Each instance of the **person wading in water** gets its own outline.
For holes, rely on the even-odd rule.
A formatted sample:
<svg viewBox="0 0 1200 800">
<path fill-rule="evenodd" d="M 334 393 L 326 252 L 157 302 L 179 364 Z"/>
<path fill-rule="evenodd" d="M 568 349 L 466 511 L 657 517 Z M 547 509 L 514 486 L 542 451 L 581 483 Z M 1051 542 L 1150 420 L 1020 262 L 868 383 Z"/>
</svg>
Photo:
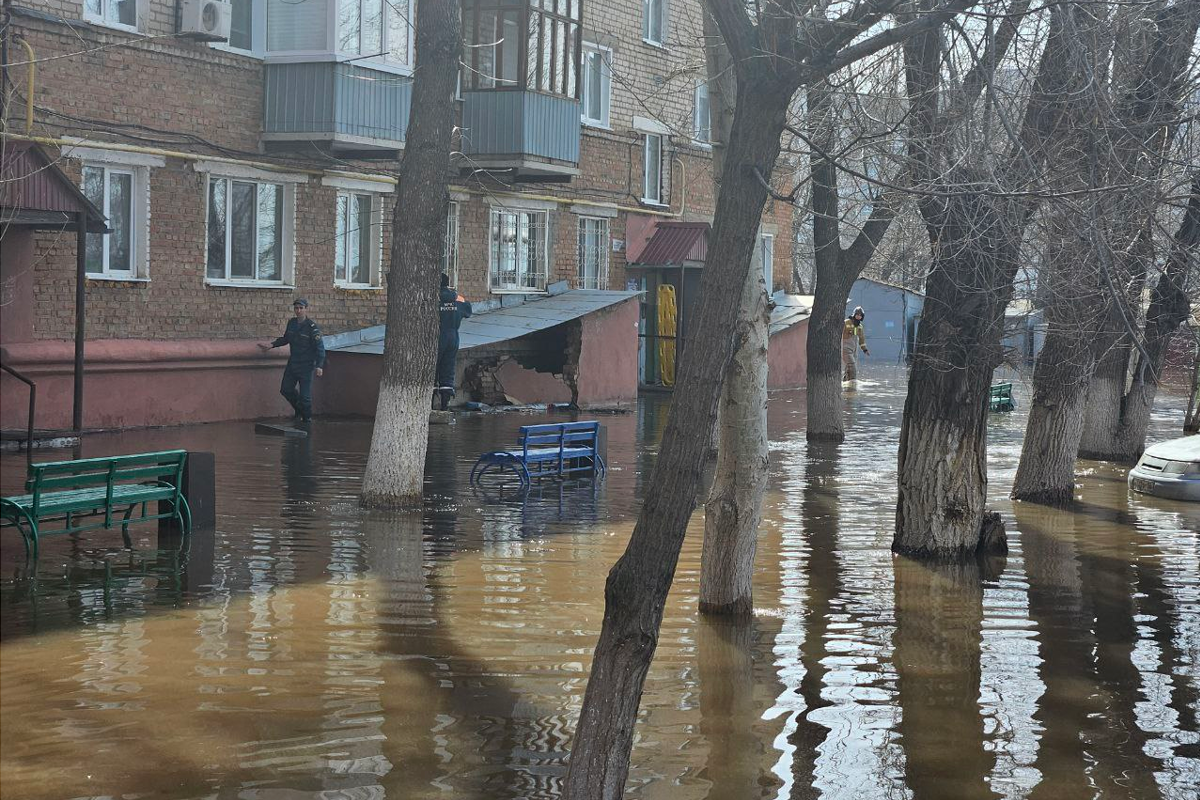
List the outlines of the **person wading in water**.
<svg viewBox="0 0 1200 800">
<path fill-rule="evenodd" d="M 842 356 L 844 368 L 844 381 L 855 381 L 857 376 L 857 352 L 860 347 L 864 354 L 869 355 L 869 350 L 866 344 L 863 323 L 866 314 L 861 307 L 856 307 L 853 312 L 845 321 L 842 333 Z"/>
</svg>

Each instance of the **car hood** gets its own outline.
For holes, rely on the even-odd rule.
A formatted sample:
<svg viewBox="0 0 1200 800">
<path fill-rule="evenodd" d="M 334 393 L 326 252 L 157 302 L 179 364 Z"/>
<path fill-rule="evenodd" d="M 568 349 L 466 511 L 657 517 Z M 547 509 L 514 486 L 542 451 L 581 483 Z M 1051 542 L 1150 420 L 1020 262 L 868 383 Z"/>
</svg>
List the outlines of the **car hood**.
<svg viewBox="0 0 1200 800">
<path fill-rule="evenodd" d="M 1155 458 L 1175 461 L 1200 462 L 1200 435 L 1194 435 L 1160 443 L 1147 448 L 1146 454 Z"/>
</svg>

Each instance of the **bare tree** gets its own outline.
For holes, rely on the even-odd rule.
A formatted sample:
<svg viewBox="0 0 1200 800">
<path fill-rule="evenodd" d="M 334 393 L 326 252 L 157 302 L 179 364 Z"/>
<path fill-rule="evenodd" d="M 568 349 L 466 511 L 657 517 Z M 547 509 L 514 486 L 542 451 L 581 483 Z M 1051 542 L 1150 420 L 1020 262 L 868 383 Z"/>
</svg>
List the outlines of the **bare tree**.
<svg viewBox="0 0 1200 800">
<path fill-rule="evenodd" d="M 685 530 L 696 501 L 701 468 L 715 422 L 723 380 L 734 349 L 729 334 L 734 325 L 738 307 L 728 299 L 739 295 L 751 264 L 761 218 L 791 101 L 797 89 L 942 21 L 971 4 L 970 0 L 949 0 L 904 24 L 886 25 L 883 17 L 899 5 L 899 0 L 868 0 L 852 7 L 836 20 L 825 20 L 822 10 L 805 15 L 808 5 L 785 0 L 769 0 L 752 6 L 739 0 L 705 0 L 732 57 L 737 74 L 737 96 L 696 318 L 696 337 L 682 353 L 678 382 L 660 451 L 650 477 L 646 498 L 626 551 L 607 576 L 605 612 L 563 791 L 566 798 L 620 798 L 627 777 L 634 724 Z"/>
<path fill-rule="evenodd" d="M 1155 303 L 1137 348 L 1119 346 L 1134 335 L 1130 321 L 1141 317 L 1142 291 L 1156 260 L 1153 231 L 1164 195 L 1163 171 L 1175 132 L 1200 14 L 1200 3 L 1177 3 L 1159 10 L 1152 21 L 1143 20 L 1144 9 L 1096 3 L 1084 21 L 1094 60 L 1090 65 L 1089 102 L 1072 121 L 1073 129 L 1056 150 L 1054 181 L 1062 191 L 1087 190 L 1081 197 L 1052 201 L 1046 215 L 1050 222 L 1042 284 L 1048 330 L 1034 373 L 1034 396 L 1012 497 L 1060 506 L 1073 500 L 1075 460 L 1087 427 L 1089 448 L 1103 441 L 1104 456 L 1131 459 L 1140 455 L 1169 336 L 1187 316 L 1187 299 L 1183 293 L 1189 257 L 1172 259 L 1155 288 Z M 1101 379 L 1096 413 L 1107 409 L 1108 417 L 1085 426 L 1087 401 L 1095 369 L 1111 350 L 1124 371 L 1133 352 L 1138 363 L 1134 386 L 1126 394 L 1123 370 L 1118 388 Z M 1100 185 L 1121 186 L 1120 191 L 1098 192 Z M 1138 29 L 1135 35 L 1122 35 L 1130 26 Z M 1179 234 L 1189 236 L 1186 221 Z"/>
<path fill-rule="evenodd" d="M 1004 311 L 1011 297 L 1024 232 L 1037 203 L 1042 169 L 1053 146 L 1061 139 L 1089 81 L 1088 66 L 1093 59 L 1080 32 L 1084 3 L 1064 3 L 1050 8 L 1049 32 L 1037 66 L 1022 126 L 1017 130 L 996 106 L 1011 140 L 1002 153 L 968 129 L 957 141 L 947 137 L 944 103 L 959 95 L 970 103 L 970 91 L 956 92 L 944 85 L 943 42 L 934 32 L 915 37 L 905 44 L 910 117 L 909 149 L 914 187 L 919 188 L 918 205 L 928 231 L 933 256 L 915 356 L 910 374 L 899 447 L 898 496 L 893 550 L 921 557 L 958 558 L 1003 545 L 998 518 L 985 514 L 987 480 L 986 451 L 987 401 L 993 370 L 1001 361 Z M 986 82 L 994 69 L 993 43 L 977 61 L 986 71 L 968 73 L 964 81 Z"/>
<path fill-rule="evenodd" d="M 414 506 L 421 503 L 437 337 L 437 293 L 449 200 L 447 180 L 454 123 L 454 99 L 461 48 L 459 0 L 420 3 L 416 15 L 415 48 L 416 55 L 410 121 L 399 172 L 389 269 L 384 362 L 372 439 L 360 497 L 365 506 L 387 508 Z"/>
</svg>

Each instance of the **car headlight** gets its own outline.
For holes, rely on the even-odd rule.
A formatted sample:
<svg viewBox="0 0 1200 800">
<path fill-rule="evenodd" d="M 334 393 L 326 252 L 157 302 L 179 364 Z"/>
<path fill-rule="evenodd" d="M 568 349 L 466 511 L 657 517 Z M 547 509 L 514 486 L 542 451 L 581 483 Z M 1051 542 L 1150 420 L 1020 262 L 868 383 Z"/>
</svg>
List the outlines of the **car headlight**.
<svg viewBox="0 0 1200 800">
<path fill-rule="evenodd" d="M 1184 467 L 1181 474 L 1186 475 L 1200 475 L 1200 462 L 1182 462 Z"/>
</svg>

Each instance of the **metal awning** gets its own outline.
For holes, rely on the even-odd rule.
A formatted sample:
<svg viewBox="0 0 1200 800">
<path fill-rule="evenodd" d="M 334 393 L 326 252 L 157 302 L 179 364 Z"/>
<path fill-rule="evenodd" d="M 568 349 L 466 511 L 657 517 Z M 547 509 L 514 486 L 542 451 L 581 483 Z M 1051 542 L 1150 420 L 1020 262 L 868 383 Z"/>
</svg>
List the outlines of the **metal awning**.
<svg viewBox="0 0 1200 800">
<path fill-rule="evenodd" d="M 626 266 L 633 267 L 674 267 L 683 266 L 685 262 L 703 262 L 706 256 L 707 246 L 707 237 L 711 226 L 706 222 L 690 222 L 658 221 L 655 227 L 655 231 L 636 261 Z"/>
<path fill-rule="evenodd" d="M 103 213 L 90 201 L 83 194 L 42 149 L 29 141 L 10 141 L 5 143 L 0 166 L 0 216 L 6 224 L 38 229 L 57 229 L 76 230 L 79 213 L 85 215 L 87 232 L 104 233 L 109 231 Z"/>
<path fill-rule="evenodd" d="M 542 297 L 511 306 L 476 312 L 473 316 L 462 321 L 460 329 L 460 349 L 464 350 L 506 341 L 571 321 L 639 296 L 641 292 L 629 291 L 573 290 L 553 296 Z M 326 336 L 324 340 L 327 351 L 382 355 L 386 326 L 381 325 L 360 330 Z"/>
</svg>

